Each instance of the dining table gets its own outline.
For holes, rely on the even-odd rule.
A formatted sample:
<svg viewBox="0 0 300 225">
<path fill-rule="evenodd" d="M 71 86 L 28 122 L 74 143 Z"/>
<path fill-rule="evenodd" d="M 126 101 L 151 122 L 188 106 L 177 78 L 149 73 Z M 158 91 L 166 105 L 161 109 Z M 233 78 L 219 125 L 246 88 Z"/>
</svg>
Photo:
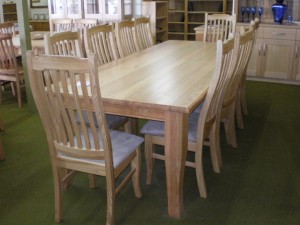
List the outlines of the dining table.
<svg viewBox="0 0 300 225">
<path fill-rule="evenodd" d="M 165 160 L 166 182 L 168 205 L 168 213 L 170 217 L 179 219 L 184 211 L 183 200 L 183 185 L 186 155 L 187 155 L 188 131 L 188 117 L 192 112 L 205 98 L 216 63 L 216 44 L 192 41 L 180 40 L 169 40 L 133 54 L 98 67 L 100 87 L 104 105 L 105 113 L 145 119 L 163 121 L 165 125 Z"/>
<path fill-rule="evenodd" d="M 32 49 L 37 53 L 44 53 L 44 35 L 50 32 L 48 31 L 31 31 L 30 34 Z M 13 46 L 15 47 L 17 56 L 18 55 L 21 55 L 21 46 L 19 33 L 12 36 L 12 38 Z"/>
</svg>

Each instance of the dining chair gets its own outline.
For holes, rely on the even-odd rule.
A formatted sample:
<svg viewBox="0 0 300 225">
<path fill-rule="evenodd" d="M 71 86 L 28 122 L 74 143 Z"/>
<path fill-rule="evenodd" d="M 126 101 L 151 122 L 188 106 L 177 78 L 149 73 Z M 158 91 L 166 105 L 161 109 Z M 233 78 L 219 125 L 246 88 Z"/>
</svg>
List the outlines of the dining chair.
<svg viewBox="0 0 300 225">
<path fill-rule="evenodd" d="M 46 33 L 44 37 L 45 53 L 45 54 L 56 55 L 68 55 L 72 56 L 83 57 L 83 52 L 81 44 L 80 46 L 81 36 L 79 31 L 73 31 L 75 32 L 69 31 L 65 31 L 63 32 L 56 33 L 50 34 L 51 33 Z"/>
<path fill-rule="evenodd" d="M 81 18 L 79 19 L 73 19 L 73 29 L 76 31 L 80 31 L 81 39 L 81 43 L 80 43 L 82 46 L 84 56 L 85 58 L 87 54 L 84 47 L 84 30 L 85 28 L 89 28 L 97 25 L 98 22 L 97 19 L 86 19 Z"/>
<path fill-rule="evenodd" d="M 139 51 L 139 47 L 136 38 L 134 23 L 134 21 L 125 20 L 123 21 L 118 22 L 115 24 L 116 36 L 117 48 L 118 48 L 120 55 L 120 57 L 124 57 Z"/>
<path fill-rule="evenodd" d="M 224 124 L 225 131 L 227 143 L 231 145 L 232 147 L 236 148 L 237 144 L 235 128 L 235 121 L 236 103 L 240 84 L 243 77 L 244 72 L 248 63 L 252 50 L 254 35 L 255 35 L 254 31 L 251 26 L 247 32 L 237 33 L 235 37 L 240 39 L 239 46 L 237 46 L 236 54 L 238 55 L 238 59 L 236 68 L 232 77 L 229 82 L 228 87 L 225 93 L 223 103 L 222 105 L 221 120 Z"/>
<path fill-rule="evenodd" d="M 84 19 L 80 18 L 82 19 L 73 19 L 73 25 L 75 30 L 79 30 L 82 29 L 82 30 L 87 27 L 88 28 L 93 27 L 91 26 L 96 26 L 98 22 L 97 23 L 97 19 Z"/>
<path fill-rule="evenodd" d="M 6 22 L 0 23 L 0 34 L 15 34 L 15 30 L 14 23 L 13 21 L 8 21 L 10 22 Z"/>
<path fill-rule="evenodd" d="M 228 84 L 229 79 L 233 73 L 237 57 L 234 54 L 234 48 L 235 40 L 233 38 L 223 42 L 220 40 L 216 42 L 217 46 L 216 66 L 205 99 L 201 105 L 201 111 L 190 113 L 188 124 L 188 151 L 195 152 L 195 161 L 190 161 L 186 160 L 186 166 L 195 168 L 200 196 L 206 199 L 207 195 L 206 185 L 204 177 L 202 157 L 203 144 L 210 146 L 210 150 L 213 167 L 215 172 L 220 172 L 220 164 L 219 159 L 221 158 L 219 133 L 220 119 L 220 111 L 223 99 L 224 93 Z M 153 174 L 154 160 L 157 159 L 164 160 L 165 156 L 155 152 L 154 145 L 164 145 L 165 141 L 164 132 L 164 122 L 150 120 L 141 128 L 141 133 L 145 135 L 145 154 L 147 169 L 147 184 L 151 184 Z"/>
<path fill-rule="evenodd" d="M 234 34 L 235 33 L 236 25 L 236 15 L 220 14 L 213 14 L 209 15 L 208 13 L 205 13 L 205 17 L 204 34 L 203 41 L 206 42 L 216 42 L 217 40 L 221 40 L 223 41 L 230 37 L 229 36 L 230 33 Z"/>
<path fill-rule="evenodd" d="M 140 50 L 148 48 L 154 45 L 154 41 L 151 33 L 150 26 L 150 21 L 149 17 L 137 17 L 139 18 L 134 18 L 134 26 L 136 34 L 136 39 Z"/>
<path fill-rule="evenodd" d="M 119 58 L 119 53 L 117 48 L 115 36 L 114 25 L 112 24 L 110 25 L 99 25 L 84 29 L 84 44 L 87 54 L 90 53 L 97 53 L 98 55 L 98 65 L 102 65 L 109 62 L 113 61 Z"/>
<path fill-rule="evenodd" d="M 70 19 L 65 18 L 63 19 L 50 19 L 50 32 L 51 34 L 59 32 L 68 31 L 72 31 L 73 21 L 74 20 Z"/>
<path fill-rule="evenodd" d="M 141 164 L 141 145 L 145 139 L 129 133 L 109 129 L 105 117 L 99 81 L 97 61 L 95 54 L 89 54 L 87 58 L 81 58 L 70 56 L 42 55 L 34 56 L 33 51 L 27 51 L 27 58 L 30 84 L 33 96 L 46 133 L 53 171 L 55 198 L 55 218 L 56 222 L 60 222 L 63 218 L 63 186 L 71 177 L 75 175 L 74 171 L 76 171 L 105 177 L 106 182 L 107 206 L 107 213 L 106 224 L 113 225 L 115 211 L 116 197 L 124 188 L 127 183 L 132 180 L 135 196 L 139 199 L 142 195 L 140 184 Z M 65 177 L 61 170 L 67 170 L 72 172 Z M 89 121 L 89 126 L 86 125 L 86 119 L 83 114 L 86 114 Z M 79 117 L 75 118 L 76 113 Z"/>
<path fill-rule="evenodd" d="M 7 82 L 11 82 L 15 83 L 16 89 L 15 91 L 14 88 L 14 84 L 13 87 L 13 93 L 16 93 L 18 103 L 18 107 L 21 108 L 22 106 L 21 87 L 24 82 L 24 77 L 23 68 L 21 62 L 16 58 L 15 51 L 12 40 L 12 35 L 10 34 L 0 34 L 0 82 L 2 83 Z M 2 103 L 2 86 L 0 89 L 0 103 Z"/>
<path fill-rule="evenodd" d="M 239 128 L 240 129 L 244 129 L 243 115 L 247 115 L 248 114 L 246 98 L 246 83 L 247 65 L 243 73 L 239 87 L 236 104 L 236 112 L 237 124 Z M 240 33 L 241 32 L 245 32 L 245 31 L 250 29 L 251 26 L 255 33 L 255 35 L 253 39 L 251 54 L 249 55 L 251 55 L 255 45 L 256 37 L 257 39 L 259 24 L 260 22 L 258 18 L 254 19 L 256 20 L 250 22 L 250 26 L 246 27 L 248 28 L 246 30 L 244 25 L 243 27 L 242 25 Z"/>
<path fill-rule="evenodd" d="M 5 152 L 4 151 L 2 142 L 1 137 L 0 135 L 0 160 L 5 160 L 6 158 Z M 4 129 L 3 124 L 1 118 L 0 119 L 0 134 Z"/>
</svg>

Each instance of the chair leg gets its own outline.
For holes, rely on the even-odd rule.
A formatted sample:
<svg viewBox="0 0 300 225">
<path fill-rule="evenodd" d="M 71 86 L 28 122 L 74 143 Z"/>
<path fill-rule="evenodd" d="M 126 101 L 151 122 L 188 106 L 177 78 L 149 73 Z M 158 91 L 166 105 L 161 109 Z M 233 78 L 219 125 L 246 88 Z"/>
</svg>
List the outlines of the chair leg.
<svg viewBox="0 0 300 225">
<path fill-rule="evenodd" d="M 15 90 L 14 83 L 12 82 L 10 82 L 12 91 L 12 94 L 15 96 L 16 91 Z"/>
<path fill-rule="evenodd" d="M 116 195 L 115 190 L 114 180 L 107 179 L 106 181 L 108 182 L 106 183 L 107 189 L 107 214 L 106 225 L 114 225 L 114 221 L 115 207 L 115 199 Z"/>
<path fill-rule="evenodd" d="M 248 112 L 246 98 L 246 74 L 242 75 L 244 76 L 241 87 L 241 101 L 242 111 L 244 115 L 248 115 Z"/>
<path fill-rule="evenodd" d="M 200 195 L 203 198 L 207 198 L 207 193 L 205 181 L 203 167 L 203 147 L 202 142 L 199 151 L 196 151 L 195 156 L 196 172 L 198 187 Z"/>
<path fill-rule="evenodd" d="M 211 158 L 214 172 L 219 173 L 220 173 L 220 168 L 222 165 L 222 161 L 220 145 L 219 132 L 219 126 L 216 122 L 212 128 L 211 133 L 209 137 L 210 149 Z"/>
<path fill-rule="evenodd" d="M 55 221 L 58 223 L 62 221 L 63 217 L 63 188 L 62 179 L 63 177 L 61 173 L 61 168 L 60 168 L 54 167 L 56 168 L 53 168 L 54 189 L 55 201 Z"/>
<path fill-rule="evenodd" d="M 227 119 L 223 120 L 225 129 L 226 139 L 227 143 L 231 146 L 235 148 L 237 147 L 236 136 L 235 131 L 234 122 L 231 121 L 233 120 L 229 118 L 225 118 Z"/>
<path fill-rule="evenodd" d="M 95 182 L 96 176 L 92 174 L 88 174 L 89 184 L 90 188 L 94 189 L 96 187 Z"/>
<path fill-rule="evenodd" d="M 235 104 L 236 110 L 235 110 L 237 122 L 239 130 L 240 129 L 244 129 L 244 125 L 242 111 L 241 95 L 241 88 L 238 92 L 237 98 L 236 101 L 236 106 Z"/>
<path fill-rule="evenodd" d="M 135 194 L 135 195 L 137 198 L 141 198 L 142 194 L 141 188 L 140 184 L 141 184 L 140 180 L 141 174 L 141 151 L 139 147 L 136 151 L 136 155 L 137 154 L 135 158 L 131 163 L 131 168 L 132 170 L 135 169 L 135 172 L 132 177 L 133 186 Z"/>
<path fill-rule="evenodd" d="M 22 104 L 21 91 L 21 86 L 20 82 L 17 81 L 16 84 L 16 90 L 17 94 L 18 106 L 20 108 L 22 108 Z"/>
<path fill-rule="evenodd" d="M 145 155 L 147 171 L 147 177 L 146 182 L 147 184 L 151 184 L 152 183 L 153 173 L 154 162 L 153 153 L 153 145 L 152 140 L 150 135 L 145 135 Z"/>
</svg>

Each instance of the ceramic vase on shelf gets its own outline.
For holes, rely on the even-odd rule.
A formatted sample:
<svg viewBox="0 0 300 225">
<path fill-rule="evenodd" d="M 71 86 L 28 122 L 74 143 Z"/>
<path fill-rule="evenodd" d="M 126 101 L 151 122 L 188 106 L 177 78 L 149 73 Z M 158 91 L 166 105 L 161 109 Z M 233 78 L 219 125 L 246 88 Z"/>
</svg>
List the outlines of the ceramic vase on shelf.
<svg viewBox="0 0 300 225">
<path fill-rule="evenodd" d="M 287 10 L 287 5 L 283 4 L 284 0 L 276 0 L 276 3 L 272 5 L 272 10 L 274 18 L 274 22 L 278 23 L 282 23 L 282 21 L 284 17 Z"/>
</svg>

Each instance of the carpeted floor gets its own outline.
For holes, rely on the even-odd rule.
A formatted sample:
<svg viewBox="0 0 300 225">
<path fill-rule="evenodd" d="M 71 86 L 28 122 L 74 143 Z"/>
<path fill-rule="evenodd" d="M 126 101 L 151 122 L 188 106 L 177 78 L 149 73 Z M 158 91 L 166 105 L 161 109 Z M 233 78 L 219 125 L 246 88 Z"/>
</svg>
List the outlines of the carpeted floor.
<svg viewBox="0 0 300 225">
<path fill-rule="evenodd" d="M 186 168 L 184 184 L 184 216 L 179 220 L 169 218 L 167 212 L 167 206 L 164 165 L 161 161 L 156 163 L 154 183 L 150 186 L 145 184 L 145 167 L 143 163 L 142 186 L 143 195 L 142 199 L 135 199 L 131 184 L 116 199 L 116 225 L 123 225 L 296 225 L 300 225 L 300 86 L 276 84 L 247 81 L 247 92 L 249 115 L 245 117 L 246 130 L 237 130 L 238 149 L 229 148 L 224 139 L 223 129 L 221 142 L 224 165 L 220 174 L 213 173 L 209 154 L 206 150 L 204 159 L 206 180 L 209 194 L 207 199 L 200 199 L 197 189 L 194 169 Z M 8 159 L 0 162 L 0 225 L 46 225 L 55 224 L 54 217 L 53 184 L 48 151 L 44 131 L 38 115 L 29 113 L 26 104 L 23 109 L 19 110 L 15 99 L 4 95 L 4 101 L 0 108 L 0 116 L 4 122 L 5 132 L 0 134 Z M 72 186 L 64 193 L 64 225 L 100 225 L 105 224 L 106 206 L 106 192 L 103 178 L 97 178 L 97 189 L 89 189 L 87 175 L 81 174 L 74 179 Z"/>
</svg>

